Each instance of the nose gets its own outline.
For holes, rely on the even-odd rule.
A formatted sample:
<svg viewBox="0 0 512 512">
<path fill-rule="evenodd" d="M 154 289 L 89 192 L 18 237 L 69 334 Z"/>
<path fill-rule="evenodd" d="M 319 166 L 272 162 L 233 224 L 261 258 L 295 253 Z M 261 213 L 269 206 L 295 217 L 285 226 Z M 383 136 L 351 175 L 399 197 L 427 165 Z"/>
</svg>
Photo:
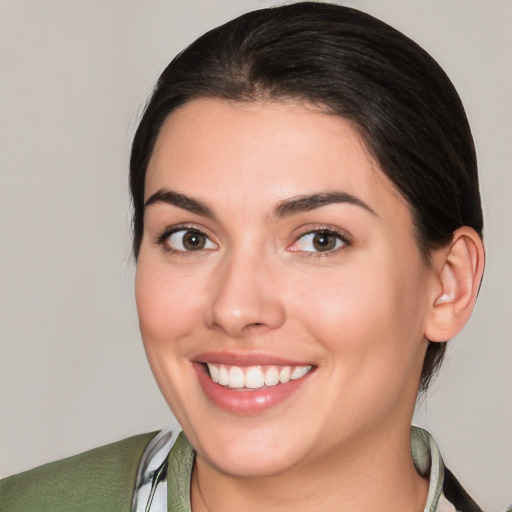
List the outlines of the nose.
<svg viewBox="0 0 512 512">
<path fill-rule="evenodd" d="M 215 282 L 205 314 L 206 324 L 211 328 L 220 329 L 232 337 L 237 338 L 256 331 L 270 331 L 277 328 L 285 322 L 285 310 L 283 302 L 279 296 L 279 290 L 271 271 L 261 258 L 254 256 L 234 255 L 222 263 L 221 267 L 215 276 Z"/>
</svg>

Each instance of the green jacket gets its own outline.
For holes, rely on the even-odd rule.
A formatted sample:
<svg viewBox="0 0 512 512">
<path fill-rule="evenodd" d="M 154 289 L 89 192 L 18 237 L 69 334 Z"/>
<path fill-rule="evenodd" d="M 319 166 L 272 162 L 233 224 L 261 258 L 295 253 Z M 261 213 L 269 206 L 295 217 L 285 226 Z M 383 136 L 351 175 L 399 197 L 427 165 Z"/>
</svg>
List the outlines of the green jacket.
<svg viewBox="0 0 512 512">
<path fill-rule="evenodd" d="M 146 446 L 154 436 L 154 432 L 133 437 L 95 449 L 12 476 L 0 481 L 0 512 L 130 512 L 139 463 Z"/>
</svg>

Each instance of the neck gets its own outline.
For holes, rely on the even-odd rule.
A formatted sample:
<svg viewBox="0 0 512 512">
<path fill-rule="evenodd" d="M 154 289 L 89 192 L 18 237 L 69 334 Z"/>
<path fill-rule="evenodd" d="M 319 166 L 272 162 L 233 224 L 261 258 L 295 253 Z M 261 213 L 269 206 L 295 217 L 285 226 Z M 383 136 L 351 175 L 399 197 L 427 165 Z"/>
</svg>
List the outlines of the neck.
<svg viewBox="0 0 512 512">
<path fill-rule="evenodd" d="M 396 512 L 424 511 L 429 481 L 419 476 L 415 469 L 411 457 L 409 428 L 399 432 L 381 431 L 350 443 L 350 448 L 338 448 L 313 461 L 309 461 L 280 474 L 265 477 L 243 478 L 222 473 L 198 456 L 193 470 L 191 495 L 193 512 L 229 512 L 243 510 L 248 512 L 264 510 L 271 512 L 277 511 L 282 512 L 308 510 L 364 512 L 376 510 L 392 510 Z"/>
</svg>

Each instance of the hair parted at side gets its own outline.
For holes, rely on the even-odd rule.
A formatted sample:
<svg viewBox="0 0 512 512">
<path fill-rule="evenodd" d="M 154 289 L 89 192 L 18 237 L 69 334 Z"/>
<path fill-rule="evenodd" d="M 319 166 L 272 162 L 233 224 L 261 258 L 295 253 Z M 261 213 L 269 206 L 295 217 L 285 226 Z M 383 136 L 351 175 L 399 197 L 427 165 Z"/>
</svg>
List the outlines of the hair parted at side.
<svg viewBox="0 0 512 512">
<path fill-rule="evenodd" d="M 172 111 L 194 98 L 209 97 L 245 102 L 273 100 L 298 101 L 352 121 L 371 155 L 409 204 L 415 226 L 418 244 L 427 262 L 430 250 L 449 244 L 455 230 L 464 225 L 472 227 L 482 237 L 483 221 L 478 182 L 476 156 L 472 136 L 462 103 L 452 83 L 433 58 L 405 35 L 381 21 L 356 9 L 318 2 L 304 2 L 250 12 L 204 34 L 172 60 L 159 79 L 142 117 L 134 138 L 130 163 L 130 184 L 133 202 L 133 251 L 137 259 L 143 234 L 145 173 L 161 126 Z M 446 344 L 430 342 L 423 367 L 420 389 L 424 391 L 442 360 Z"/>
</svg>

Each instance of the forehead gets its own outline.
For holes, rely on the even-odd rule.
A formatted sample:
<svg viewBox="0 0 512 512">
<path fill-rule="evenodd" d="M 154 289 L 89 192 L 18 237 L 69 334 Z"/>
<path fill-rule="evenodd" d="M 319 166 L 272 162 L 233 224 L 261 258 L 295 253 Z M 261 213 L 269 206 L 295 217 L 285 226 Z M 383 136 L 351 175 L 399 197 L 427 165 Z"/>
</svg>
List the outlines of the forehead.
<svg viewBox="0 0 512 512">
<path fill-rule="evenodd" d="M 278 201 L 288 196 L 337 189 L 350 193 L 378 208 L 388 207 L 393 202 L 403 207 L 405 203 L 393 185 L 367 151 L 357 130 L 350 121 L 294 102 L 236 103 L 213 99 L 196 99 L 184 105 L 170 115 L 161 128 L 148 168 L 145 191 L 146 198 L 163 187 L 204 197 L 225 200 L 237 198 L 261 205 L 266 201 Z"/>
</svg>

